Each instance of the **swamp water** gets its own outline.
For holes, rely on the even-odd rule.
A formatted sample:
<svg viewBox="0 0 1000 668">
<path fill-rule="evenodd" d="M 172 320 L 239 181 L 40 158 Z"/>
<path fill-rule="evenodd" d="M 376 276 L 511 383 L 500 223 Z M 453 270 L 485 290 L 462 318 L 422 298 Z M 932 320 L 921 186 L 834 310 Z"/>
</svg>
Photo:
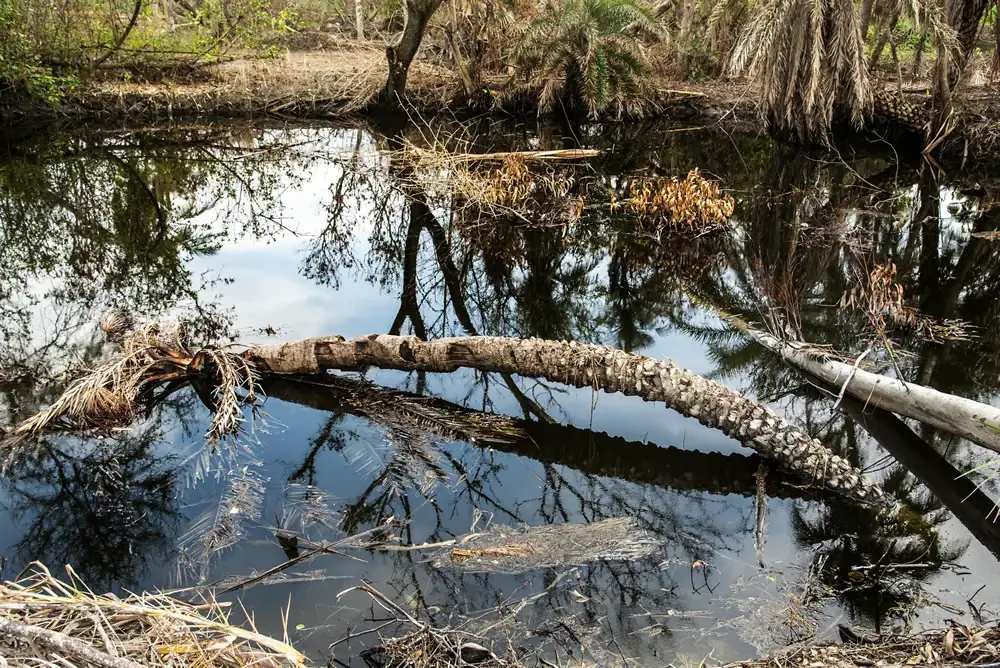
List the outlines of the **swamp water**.
<svg viewBox="0 0 1000 668">
<path fill-rule="evenodd" d="M 434 626 L 497 631 L 557 662 L 581 651 L 605 663 L 656 664 L 743 659 L 803 639 L 835 640 L 839 623 L 863 632 L 932 627 L 949 618 L 971 623 L 1000 609 L 1000 523 L 987 514 L 999 488 L 992 480 L 966 502 L 944 460 L 963 472 L 990 460 L 980 449 L 920 424 L 910 425 L 925 444 L 900 462 L 805 379 L 727 329 L 718 313 L 781 313 L 788 326 L 853 358 L 875 341 L 865 314 L 839 305 L 863 272 L 892 260 L 907 303 L 939 321 L 962 320 L 974 326 L 973 337 L 935 344 L 911 329 L 893 333 L 898 365 L 907 378 L 955 394 L 995 403 L 1000 383 L 1000 209 L 991 209 L 989 176 L 973 173 L 935 180 L 932 170 L 875 155 L 842 161 L 798 153 L 761 137 L 641 125 L 596 129 L 573 141 L 556 132 L 500 129 L 478 136 L 443 127 L 391 139 L 358 127 L 174 127 L 134 131 L 48 132 L 0 146 L 0 428 L 6 429 L 59 396 L 65 372 L 97 360 L 104 345 L 94 323 L 107 306 L 124 307 L 148 320 L 186 313 L 191 339 L 256 342 L 395 331 L 434 338 L 469 333 L 601 342 L 674 361 L 765 401 L 881 481 L 902 510 L 889 520 L 782 476 L 736 442 L 660 405 L 524 379 L 460 371 L 447 376 L 368 370 L 366 381 L 404 390 L 414 412 L 393 411 L 397 398 L 351 381 L 336 387 L 284 382 L 265 387 L 269 397 L 236 444 L 204 445 L 209 413 L 193 388 L 180 389 L 156 405 L 142 423 L 104 438 L 50 436 L 0 483 L 0 547 L 7 579 L 37 559 L 57 573 L 68 563 L 96 590 L 213 587 L 218 592 L 287 561 L 296 550 L 275 540 L 276 527 L 318 544 L 397 522 L 382 535 L 395 548 L 460 539 L 472 531 L 629 518 L 657 548 L 644 556 L 505 568 L 500 563 L 465 567 L 444 548 L 365 550 L 320 555 L 220 599 L 241 601 L 262 632 L 281 635 L 284 622 L 294 645 L 322 663 L 335 640 L 381 623 L 387 616 L 364 593 L 337 594 L 363 580 Z M 736 199 L 728 227 L 702 234 L 642 230 L 610 196 L 625 197 L 629 178 L 653 175 L 682 176 L 697 167 Z M 588 161 L 528 167 L 555 195 L 524 204 L 493 193 L 493 207 L 472 204 L 490 188 L 510 194 L 516 183 L 424 155 L 417 169 L 399 158 L 406 145 L 427 148 L 436 140 L 464 152 L 558 149 L 579 145 L 604 151 Z M 472 444 L 412 394 L 438 396 L 465 408 L 472 426 L 487 412 L 513 416 L 527 435 Z M 337 645 L 332 658 L 354 666 L 376 635 Z M 471 187 L 455 188 L 459 170 Z"/>
</svg>

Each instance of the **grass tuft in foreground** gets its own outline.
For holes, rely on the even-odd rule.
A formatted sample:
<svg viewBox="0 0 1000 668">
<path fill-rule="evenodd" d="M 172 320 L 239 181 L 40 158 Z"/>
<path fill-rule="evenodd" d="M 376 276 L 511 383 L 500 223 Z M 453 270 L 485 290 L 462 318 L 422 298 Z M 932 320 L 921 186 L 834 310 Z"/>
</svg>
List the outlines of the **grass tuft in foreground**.
<svg viewBox="0 0 1000 668">
<path fill-rule="evenodd" d="M 0 651 L 6 666 L 89 665 L 111 668 L 198 666 L 204 668 L 246 666 L 280 667 L 305 665 L 307 658 L 289 645 L 287 639 L 277 640 L 258 633 L 251 618 L 247 627 L 236 625 L 230 620 L 228 605 L 209 598 L 198 604 L 188 603 L 161 593 L 131 594 L 123 599 L 111 594 L 99 595 L 90 590 L 68 565 L 66 581 L 55 578 L 44 565 L 35 562 L 13 582 L 0 583 Z"/>
</svg>

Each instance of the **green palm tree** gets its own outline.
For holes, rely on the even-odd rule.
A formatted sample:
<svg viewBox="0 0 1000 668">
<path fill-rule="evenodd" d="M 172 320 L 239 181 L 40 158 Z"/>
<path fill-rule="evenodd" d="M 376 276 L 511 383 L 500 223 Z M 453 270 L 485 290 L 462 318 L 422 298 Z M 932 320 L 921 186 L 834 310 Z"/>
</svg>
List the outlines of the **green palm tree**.
<svg viewBox="0 0 1000 668">
<path fill-rule="evenodd" d="M 662 35 L 662 28 L 650 10 L 632 0 L 565 0 L 560 7 L 538 19 L 526 30 L 514 56 L 524 75 L 533 81 L 541 83 L 540 108 L 549 112 L 560 99 L 569 110 L 585 111 L 592 116 L 613 109 L 618 113 L 639 111 L 646 101 L 644 78 L 650 69 L 644 49 L 644 41 Z"/>
</svg>

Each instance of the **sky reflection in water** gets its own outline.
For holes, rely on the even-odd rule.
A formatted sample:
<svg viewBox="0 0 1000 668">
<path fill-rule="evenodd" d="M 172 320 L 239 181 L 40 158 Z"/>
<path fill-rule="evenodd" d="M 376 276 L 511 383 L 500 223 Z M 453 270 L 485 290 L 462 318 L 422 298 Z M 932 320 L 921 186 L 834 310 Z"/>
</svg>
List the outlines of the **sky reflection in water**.
<svg viewBox="0 0 1000 668">
<path fill-rule="evenodd" d="M 897 629 L 902 623 L 892 606 L 908 607 L 920 596 L 960 606 L 984 583 L 976 601 L 996 609 L 997 544 L 978 540 L 855 425 L 765 353 L 726 334 L 713 309 L 754 314 L 795 292 L 805 337 L 852 351 L 864 338 L 856 318 L 834 308 L 851 276 L 845 239 L 858 242 L 868 261 L 895 260 L 908 295 L 931 316 L 969 320 L 981 328 L 977 341 L 940 347 L 907 339 L 906 373 L 943 390 L 995 401 L 998 297 L 989 287 L 1000 269 L 1000 245 L 969 234 L 996 229 L 991 214 L 956 194 L 963 183 L 931 184 L 893 167 L 881 158 L 858 158 L 851 169 L 797 154 L 760 138 L 621 128 L 591 141 L 615 149 L 574 174 L 588 204 L 577 223 L 525 232 L 516 219 L 479 219 L 429 190 L 419 197 L 431 207 L 429 219 L 384 152 L 391 142 L 366 130 L 313 127 L 284 129 L 224 128 L 63 136 L 14 145 L 0 163 L 0 210 L 3 216 L 3 404 L 4 425 L 50 400 L 57 388 L 36 381 L 100 350 L 85 325 L 110 302 L 156 317 L 177 303 L 215 323 L 228 314 L 241 341 L 267 342 L 270 327 L 284 340 L 337 333 L 348 337 L 389 330 L 404 315 L 403 334 L 422 326 L 432 337 L 478 333 L 569 337 L 640 349 L 768 400 L 872 472 L 914 509 L 892 523 L 769 477 L 763 568 L 755 546 L 755 478 L 760 462 L 737 443 L 657 404 L 517 379 L 518 397 L 501 378 L 462 371 L 444 376 L 370 370 L 367 380 L 522 419 L 531 400 L 566 428 L 539 429 L 532 446 L 486 448 L 460 441 L 405 434 L 325 400 L 275 392 L 239 450 L 206 451 L 201 442 L 208 413 L 189 390 L 180 392 L 131 433 L 105 441 L 50 437 L 37 457 L 0 484 L 0 503 L 10 520 L 0 528 L 0 553 L 8 557 L 7 577 L 35 558 L 55 569 L 69 562 L 96 587 L 173 587 L 215 582 L 266 570 L 287 558 L 272 535 L 275 524 L 297 527 L 316 542 L 371 528 L 390 516 L 409 520 L 398 539 L 408 545 L 466 535 L 475 522 L 546 524 L 629 516 L 664 542 L 652 558 L 507 575 L 460 572 L 439 552 L 356 553 L 364 562 L 323 555 L 288 571 L 291 581 L 251 588 L 238 594 L 263 631 L 281 632 L 280 610 L 288 605 L 292 640 L 315 656 L 370 614 L 370 600 L 335 594 L 365 578 L 387 594 L 446 625 L 461 615 L 494 613 L 499 602 L 550 590 L 524 613 L 529 628 L 566 616 L 604 647 L 614 634 L 627 656 L 658 662 L 689 658 L 735 659 L 790 639 L 788 628 L 765 634 L 814 562 L 824 586 L 843 590 L 821 607 L 814 632 L 832 638 L 838 622 Z M 600 202 L 629 175 L 682 174 L 694 167 L 718 177 L 738 201 L 731 232 L 655 245 L 633 233 Z M 510 130 L 477 138 L 480 151 L 559 146 L 560 137 L 543 127 L 537 135 Z M 882 558 L 930 564 L 903 577 L 892 574 L 877 588 L 851 584 L 852 569 Z M 981 461 L 976 450 L 923 427 L 917 431 L 962 470 Z M 463 288 L 457 303 L 448 286 L 440 239 Z M 923 605 L 916 623 L 933 624 L 955 612 Z M 487 225 L 507 226 L 509 238 L 485 237 Z M 407 280 L 418 310 L 406 310 Z M 326 519 L 302 525 L 310 510 Z M 337 650 L 346 662 L 360 646 Z"/>
</svg>

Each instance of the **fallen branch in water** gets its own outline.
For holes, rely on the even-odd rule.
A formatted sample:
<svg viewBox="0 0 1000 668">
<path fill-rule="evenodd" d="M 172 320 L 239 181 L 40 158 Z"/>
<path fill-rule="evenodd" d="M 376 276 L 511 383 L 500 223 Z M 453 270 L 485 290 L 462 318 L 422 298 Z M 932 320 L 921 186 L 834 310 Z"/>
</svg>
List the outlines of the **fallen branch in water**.
<svg viewBox="0 0 1000 668">
<path fill-rule="evenodd" d="M 514 157 L 529 160 L 551 161 L 578 160 L 594 157 L 600 154 L 600 150 L 590 149 L 574 149 L 523 151 L 484 153 L 444 153 L 420 148 L 411 145 L 407 147 L 407 151 L 422 156 L 432 156 L 443 161 L 452 162 L 499 161 Z"/>
<path fill-rule="evenodd" d="M 930 424 L 946 431 L 957 434 L 993 451 L 1000 452 L 1000 408 L 938 391 L 928 387 L 869 372 L 850 364 L 836 360 L 820 353 L 816 347 L 808 343 L 782 340 L 755 328 L 739 318 L 730 317 L 729 321 L 732 327 L 756 341 L 791 364 L 825 381 L 867 404 Z"/>
</svg>

